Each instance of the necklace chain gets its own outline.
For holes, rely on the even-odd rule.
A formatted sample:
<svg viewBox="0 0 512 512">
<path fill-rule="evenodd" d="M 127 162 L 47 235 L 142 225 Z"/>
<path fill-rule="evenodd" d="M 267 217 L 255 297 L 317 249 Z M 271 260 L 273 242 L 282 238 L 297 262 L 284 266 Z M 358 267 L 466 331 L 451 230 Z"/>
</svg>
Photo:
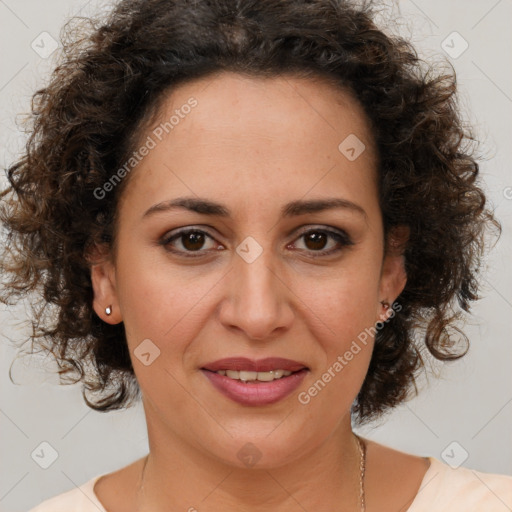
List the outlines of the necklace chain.
<svg viewBox="0 0 512 512">
<path fill-rule="evenodd" d="M 365 491 L 364 484 L 366 465 L 366 447 L 364 443 L 360 437 L 356 434 L 354 434 L 356 438 L 359 449 L 360 455 L 360 496 L 361 512 L 366 512 L 365 495 Z"/>
<path fill-rule="evenodd" d="M 357 441 L 358 446 L 360 455 L 360 463 L 359 467 L 360 473 L 359 485 L 360 507 L 361 512 L 366 512 L 365 497 L 365 489 L 364 485 L 366 465 L 366 448 L 365 444 L 360 437 L 356 434 L 354 434 Z M 147 462 L 148 462 L 149 454 L 148 454 L 145 459 L 142 471 L 141 478 L 141 485 L 139 491 L 142 494 L 144 487 L 144 478 Z"/>
</svg>

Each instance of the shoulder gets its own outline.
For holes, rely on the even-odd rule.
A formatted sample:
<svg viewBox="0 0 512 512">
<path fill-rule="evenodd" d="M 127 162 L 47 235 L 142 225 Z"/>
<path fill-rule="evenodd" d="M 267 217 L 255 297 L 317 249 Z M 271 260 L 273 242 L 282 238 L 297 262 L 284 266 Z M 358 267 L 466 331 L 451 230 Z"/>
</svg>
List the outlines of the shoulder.
<svg viewBox="0 0 512 512">
<path fill-rule="evenodd" d="M 429 512 L 449 510 L 453 512 L 460 511 L 472 511 L 501 512 L 512 509 L 512 476 L 489 473 L 479 471 L 463 467 L 453 468 L 437 459 L 429 456 L 430 466 L 424 477 L 415 499 L 407 512 Z"/>
<path fill-rule="evenodd" d="M 372 461 L 367 467 L 367 481 L 369 489 L 373 488 L 376 492 L 367 494 L 367 504 L 373 505 L 374 510 L 412 512 L 483 512 L 504 512 L 512 510 L 512 476 L 489 473 L 463 467 L 453 468 L 449 465 L 433 457 L 421 457 L 400 451 L 373 441 L 367 440 L 367 461 Z"/>
<path fill-rule="evenodd" d="M 93 491 L 95 482 L 105 474 L 101 474 L 94 477 L 80 486 L 73 489 L 47 499 L 28 511 L 29 512 L 106 512 Z"/>
</svg>

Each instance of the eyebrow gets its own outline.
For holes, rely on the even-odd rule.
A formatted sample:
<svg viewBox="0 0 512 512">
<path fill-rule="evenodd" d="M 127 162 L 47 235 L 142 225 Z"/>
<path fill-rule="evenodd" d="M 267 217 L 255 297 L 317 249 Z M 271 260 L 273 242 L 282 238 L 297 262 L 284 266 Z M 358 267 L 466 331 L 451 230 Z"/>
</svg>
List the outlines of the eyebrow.
<svg viewBox="0 0 512 512">
<path fill-rule="evenodd" d="M 203 198 L 189 197 L 181 197 L 175 199 L 161 202 L 151 206 L 141 217 L 146 218 L 157 213 L 165 212 L 176 209 L 184 209 L 204 215 L 217 216 L 225 218 L 231 217 L 231 211 L 226 206 Z M 298 200 L 292 201 L 284 205 L 281 210 L 281 217 L 286 218 L 298 216 L 306 214 L 316 213 L 328 210 L 341 208 L 350 210 L 367 218 L 366 211 L 359 205 L 343 198 L 324 198 L 326 199 L 303 200 Z"/>
</svg>

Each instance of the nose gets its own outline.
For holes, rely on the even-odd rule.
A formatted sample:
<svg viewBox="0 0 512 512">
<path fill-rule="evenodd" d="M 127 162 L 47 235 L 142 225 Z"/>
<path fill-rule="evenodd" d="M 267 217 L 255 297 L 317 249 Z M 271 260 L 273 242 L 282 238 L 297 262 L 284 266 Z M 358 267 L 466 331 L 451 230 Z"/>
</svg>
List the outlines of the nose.
<svg viewBox="0 0 512 512">
<path fill-rule="evenodd" d="M 256 260 L 249 263 L 239 256 L 235 255 L 232 268 L 225 277 L 227 280 L 225 297 L 221 305 L 219 315 L 221 323 L 230 330 L 239 330 L 248 338 L 254 340 L 263 340 L 282 335 L 290 327 L 294 315 L 290 301 L 293 295 L 283 271 L 276 269 L 276 265 L 272 263 L 271 250 L 265 250 Z"/>
</svg>

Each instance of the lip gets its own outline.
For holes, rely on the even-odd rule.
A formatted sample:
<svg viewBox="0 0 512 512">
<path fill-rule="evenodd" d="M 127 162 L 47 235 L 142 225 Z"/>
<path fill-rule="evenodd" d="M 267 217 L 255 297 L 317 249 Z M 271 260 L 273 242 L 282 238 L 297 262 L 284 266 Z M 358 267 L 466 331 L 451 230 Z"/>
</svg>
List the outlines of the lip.
<svg viewBox="0 0 512 512">
<path fill-rule="evenodd" d="M 218 360 L 217 361 L 205 364 L 202 369 L 214 372 L 221 370 L 251 371 L 262 372 L 279 369 L 287 370 L 292 372 L 296 372 L 303 369 L 310 369 L 303 363 L 285 358 L 273 357 L 257 360 L 253 360 L 243 357 L 232 357 Z"/>
<path fill-rule="evenodd" d="M 301 366 L 303 368 L 288 376 L 269 382 L 256 381 L 254 382 L 245 382 L 227 377 L 212 371 L 202 368 L 201 371 L 208 379 L 215 388 L 225 396 L 242 405 L 253 406 L 260 406 L 272 404 L 283 399 L 292 393 L 302 382 L 309 370 Z M 231 360 L 233 365 L 236 364 Z M 238 369 L 236 368 L 227 368 L 230 369 Z"/>
</svg>

